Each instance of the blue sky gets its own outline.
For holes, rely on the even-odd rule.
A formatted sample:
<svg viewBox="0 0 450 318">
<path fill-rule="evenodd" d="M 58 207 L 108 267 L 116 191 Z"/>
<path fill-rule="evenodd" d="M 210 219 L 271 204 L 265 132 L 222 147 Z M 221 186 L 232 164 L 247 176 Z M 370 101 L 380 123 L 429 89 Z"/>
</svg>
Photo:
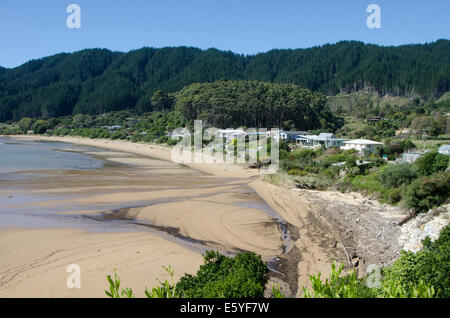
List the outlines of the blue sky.
<svg viewBox="0 0 450 318">
<path fill-rule="evenodd" d="M 157 47 L 186 45 L 206 49 L 211 47 L 246 54 L 264 52 L 274 48 L 303 48 L 346 40 L 356 40 L 384 45 L 393 45 L 430 42 L 443 38 L 450 39 L 450 0 L 271 0 L 160 0 L 11 0 L 0 0 L 0 37 L 2 44 L 0 51 L 0 66 L 15 67 L 29 60 L 63 52 L 71 52 L 87 48 L 101 47 L 119 51 L 126 51 L 146 46 Z M 70 29 L 66 27 L 67 7 L 71 3 L 81 6 L 81 29 Z M 369 29 L 366 25 L 366 20 L 369 15 L 366 11 L 367 6 L 374 3 L 381 7 L 381 29 Z"/>
</svg>

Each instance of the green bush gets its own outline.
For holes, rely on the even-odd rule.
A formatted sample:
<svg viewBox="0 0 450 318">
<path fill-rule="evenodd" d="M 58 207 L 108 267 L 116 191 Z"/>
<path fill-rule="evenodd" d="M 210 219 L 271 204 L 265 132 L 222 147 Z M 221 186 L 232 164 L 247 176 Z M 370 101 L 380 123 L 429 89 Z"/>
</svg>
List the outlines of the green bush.
<svg viewBox="0 0 450 318">
<path fill-rule="evenodd" d="M 439 173 L 432 176 L 426 176 L 416 180 L 408 187 L 405 200 L 408 208 L 412 208 L 419 212 L 426 212 L 430 209 L 446 202 L 448 198 L 450 190 L 450 175 L 444 172 L 443 173 Z"/>
<path fill-rule="evenodd" d="M 265 285 L 268 280 L 268 268 L 266 263 L 261 260 L 261 256 L 251 253 L 240 253 L 233 258 L 225 256 L 213 251 L 208 251 L 204 257 L 204 264 L 200 268 L 195 276 L 188 274 L 182 277 L 176 285 L 176 291 L 181 297 L 194 298 L 207 298 L 214 297 L 237 298 L 263 298 Z"/>
<path fill-rule="evenodd" d="M 288 172 L 289 175 L 301 176 L 305 176 L 308 175 L 308 172 L 298 169 L 290 169 Z"/>
<path fill-rule="evenodd" d="M 304 297 L 309 298 L 371 298 L 376 295 L 376 291 L 373 290 L 366 285 L 363 279 L 358 279 L 357 276 L 356 270 L 351 271 L 348 275 L 342 275 L 345 266 L 341 264 L 338 269 L 333 261 L 330 278 L 323 281 L 321 279 L 321 274 L 319 271 L 318 275 L 310 275 L 309 277 L 311 282 L 312 290 L 303 287 Z"/>
<path fill-rule="evenodd" d="M 310 275 L 312 290 L 303 287 L 304 297 L 325 298 L 414 298 L 432 298 L 437 297 L 450 298 L 450 224 L 441 230 L 439 238 L 433 243 L 428 237 L 422 241 L 424 247 L 417 253 L 403 251 L 399 259 L 389 266 L 382 269 L 378 287 L 368 287 L 367 282 L 370 278 L 370 274 L 362 278 L 357 278 L 356 270 L 343 274 L 344 267 L 342 263 L 338 269 L 333 262 L 330 278 L 322 281 L 320 272 L 316 275 Z"/>
<path fill-rule="evenodd" d="M 394 188 L 396 189 L 391 189 L 387 192 L 388 194 L 388 203 L 393 205 L 401 201 L 402 197 L 402 190 L 398 188 Z"/>
<path fill-rule="evenodd" d="M 217 252 L 211 251 L 207 251 L 204 257 L 204 264 L 200 268 L 195 276 L 186 273 L 175 286 L 173 280 L 174 272 L 171 267 L 162 267 L 167 271 L 171 278 L 172 282 L 164 281 L 150 291 L 146 288 L 145 295 L 149 298 L 259 298 L 263 298 L 265 286 L 268 280 L 268 274 L 269 270 L 266 263 L 261 260 L 261 256 L 248 252 L 240 253 L 233 258 L 224 256 Z M 112 298 L 119 298 L 123 297 L 130 298 L 134 297 L 131 289 L 127 288 L 120 290 L 120 280 L 114 269 L 114 278 L 108 275 L 109 290 L 105 290 L 106 295 Z"/>
<path fill-rule="evenodd" d="M 392 283 L 400 284 L 405 290 L 409 284 L 418 284 L 422 281 L 426 282 L 432 286 L 436 293 L 437 297 L 450 298 L 450 226 L 448 225 L 441 230 L 439 238 L 433 242 L 428 238 L 423 241 L 423 248 L 416 253 L 403 251 L 398 260 L 392 265 L 383 269 L 383 277 L 382 287 L 388 288 Z"/>
<path fill-rule="evenodd" d="M 379 180 L 388 188 L 396 188 L 404 184 L 408 185 L 417 177 L 417 173 L 415 169 L 411 165 L 407 164 L 397 164 L 393 165 L 389 165 L 384 168 L 378 175 Z"/>
<path fill-rule="evenodd" d="M 310 161 L 317 156 L 314 150 L 310 149 L 299 149 L 291 152 L 290 153 L 288 157 L 289 160 L 294 161 L 292 160 L 297 160 L 309 162 Z"/>
<path fill-rule="evenodd" d="M 433 152 L 429 152 L 425 154 L 416 160 L 415 165 L 419 173 L 423 176 L 428 176 L 433 174 L 437 172 L 444 171 L 448 166 L 449 155 L 444 155 L 435 151 Z"/>
<path fill-rule="evenodd" d="M 168 146 L 172 146 L 176 145 L 180 142 L 181 138 L 177 139 L 179 140 L 169 139 L 168 139 L 166 143 L 167 143 Z"/>
<path fill-rule="evenodd" d="M 117 131 L 113 133 L 112 134 L 110 138 L 114 140 L 119 139 L 126 139 L 127 135 L 124 131 Z"/>
<path fill-rule="evenodd" d="M 155 142 L 159 144 L 166 143 L 168 142 L 169 138 L 166 136 L 162 136 L 158 138 L 157 138 Z"/>
</svg>

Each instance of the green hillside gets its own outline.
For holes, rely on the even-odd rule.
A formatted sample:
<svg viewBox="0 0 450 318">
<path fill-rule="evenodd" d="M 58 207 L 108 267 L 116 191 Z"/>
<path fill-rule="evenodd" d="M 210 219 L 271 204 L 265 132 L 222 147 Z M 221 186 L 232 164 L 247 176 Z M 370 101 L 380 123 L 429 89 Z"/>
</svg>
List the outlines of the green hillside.
<svg viewBox="0 0 450 318">
<path fill-rule="evenodd" d="M 354 92 L 370 86 L 382 95 L 387 93 L 409 96 L 437 97 L 450 89 L 450 40 L 440 40 L 430 44 L 387 47 L 347 41 L 305 49 L 274 50 L 256 55 L 246 56 L 214 49 L 204 50 L 187 47 L 165 48 L 144 48 L 126 53 L 114 52 L 104 49 L 89 49 L 69 54 L 63 53 L 37 60 L 33 60 L 13 69 L 0 69 L 0 121 L 30 117 L 52 117 L 78 113 L 99 113 L 112 110 L 135 109 L 142 112 L 152 110 L 151 97 L 158 88 L 166 92 L 175 92 L 190 84 L 200 82 L 212 82 L 220 79 L 237 80 L 253 80 L 266 82 L 295 84 L 330 96 L 342 92 Z"/>
</svg>

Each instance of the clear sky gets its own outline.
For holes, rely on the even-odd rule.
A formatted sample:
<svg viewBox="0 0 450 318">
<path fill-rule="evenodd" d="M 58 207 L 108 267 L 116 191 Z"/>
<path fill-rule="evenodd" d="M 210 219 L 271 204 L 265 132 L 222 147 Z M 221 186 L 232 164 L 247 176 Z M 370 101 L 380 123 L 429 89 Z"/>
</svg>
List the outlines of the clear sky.
<svg viewBox="0 0 450 318">
<path fill-rule="evenodd" d="M 0 66 L 15 67 L 29 60 L 63 52 L 71 52 L 87 48 L 106 48 L 119 51 L 126 51 L 146 46 L 157 47 L 186 45 L 206 49 L 211 47 L 246 54 L 264 52 L 274 48 L 303 48 L 346 40 L 356 40 L 384 45 L 393 45 L 430 42 L 443 38 L 450 39 L 450 0 L 261 0 L 68 0 L 0 0 Z M 375 3 L 381 7 L 381 29 L 369 29 L 366 25 L 366 20 L 369 15 L 366 11 L 367 5 Z M 81 6 L 81 29 L 69 29 L 66 25 L 68 14 L 65 9 L 72 3 Z"/>
</svg>

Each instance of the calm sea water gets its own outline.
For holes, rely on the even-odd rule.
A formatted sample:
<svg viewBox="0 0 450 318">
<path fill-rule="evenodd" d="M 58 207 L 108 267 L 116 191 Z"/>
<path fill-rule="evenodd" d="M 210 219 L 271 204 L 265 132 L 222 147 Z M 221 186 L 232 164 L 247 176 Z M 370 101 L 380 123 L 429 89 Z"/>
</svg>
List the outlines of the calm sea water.
<svg viewBox="0 0 450 318">
<path fill-rule="evenodd" d="M 63 151 L 63 149 L 86 149 L 92 151 L 96 150 L 85 147 L 81 147 L 55 142 L 41 142 L 16 140 L 8 138 L 0 137 L 0 174 L 14 172 L 40 170 L 68 170 L 91 169 L 96 169 L 102 167 L 104 163 L 102 160 L 95 159 L 83 154 L 67 151 Z"/>
<path fill-rule="evenodd" d="M 84 146 L 79 146 L 66 143 L 17 140 L 6 137 L 0 137 L 0 227 L 41 228 L 79 228 L 96 231 L 126 230 L 128 225 L 110 223 L 106 227 L 101 223 L 86 218 L 82 215 L 57 215 L 58 212 L 71 210 L 75 207 L 57 203 L 50 205 L 40 205 L 40 202 L 51 200 L 60 200 L 73 197 L 70 193 L 35 193 L 29 190 L 39 190 L 36 186 L 44 181 L 52 183 L 53 172 L 76 171 L 93 171 L 101 168 L 105 165 L 105 161 L 75 151 L 95 152 L 100 149 Z M 80 209 L 88 209 L 91 207 L 78 205 Z M 71 183 L 70 177 L 66 182 Z M 109 208 L 116 208 L 114 205 Z"/>
</svg>

